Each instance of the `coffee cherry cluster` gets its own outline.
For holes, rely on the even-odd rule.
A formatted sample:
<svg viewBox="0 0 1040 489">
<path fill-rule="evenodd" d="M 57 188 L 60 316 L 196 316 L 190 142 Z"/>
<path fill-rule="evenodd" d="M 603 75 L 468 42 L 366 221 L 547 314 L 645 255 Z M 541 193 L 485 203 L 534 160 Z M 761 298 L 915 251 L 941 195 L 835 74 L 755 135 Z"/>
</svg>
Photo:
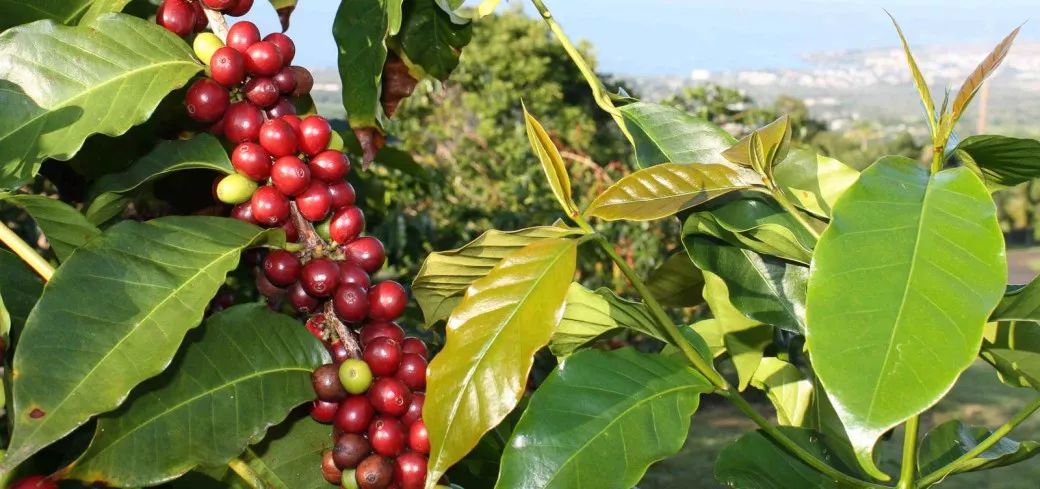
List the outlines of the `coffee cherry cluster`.
<svg viewBox="0 0 1040 489">
<path fill-rule="evenodd" d="M 241 16 L 246 14 L 252 7 L 254 0 L 163 0 L 157 11 L 155 22 L 181 37 L 187 37 L 194 33 L 202 32 L 207 27 L 207 18 L 203 10 L 204 7 L 222 12 L 231 16 Z"/>
<path fill-rule="evenodd" d="M 337 359 L 336 363 L 322 366 L 313 372 L 312 379 L 316 397 L 310 415 L 317 421 L 333 425 L 334 448 L 323 453 L 321 469 L 325 478 L 332 484 L 341 484 L 343 488 L 382 489 L 390 487 L 402 489 L 421 489 L 425 484 L 430 443 L 426 427 L 422 419 L 428 351 L 421 339 L 406 336 L 401 327 L 393 321 L 372 320 L 360 329 L 359 340 L 363 348 L 362 358 Z"/>
</svg>

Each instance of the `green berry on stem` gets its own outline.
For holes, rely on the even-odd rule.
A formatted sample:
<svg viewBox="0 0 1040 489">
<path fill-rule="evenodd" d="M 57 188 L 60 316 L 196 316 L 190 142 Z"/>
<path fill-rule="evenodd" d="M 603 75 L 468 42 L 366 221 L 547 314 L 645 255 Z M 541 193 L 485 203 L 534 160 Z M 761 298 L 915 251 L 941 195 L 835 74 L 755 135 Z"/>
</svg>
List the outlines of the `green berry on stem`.
<svg viewBox="0 0 1040 489">
<path fill-rule="evenodd" d="M 219 200 L 224 203 L 231 204 L 240 204 L 250 200 L 253 194 L 257 189 L 257 184 L 243 175 L 236 173 L 226 176 L 217 184 L 217 195 Z"/>
<path fill-rule="evenodd" d="M 213 55 L 217 50 L 225 46 L 219 37 L 212 33 L 208 32 L 197 34 L 193 43 L 193 49 L 196 55 L 205 65 L 209 66 Z"/>
<path fill-rule="evenodd" d="M 373 375 L 369 366 L 365 361 L 358 359 L 347 359 L 339 366 L 339 378 L 345 390 L 351 394 L 361 394 L 367 391 L 371 384 L 373 379 Z"/>
</svg>

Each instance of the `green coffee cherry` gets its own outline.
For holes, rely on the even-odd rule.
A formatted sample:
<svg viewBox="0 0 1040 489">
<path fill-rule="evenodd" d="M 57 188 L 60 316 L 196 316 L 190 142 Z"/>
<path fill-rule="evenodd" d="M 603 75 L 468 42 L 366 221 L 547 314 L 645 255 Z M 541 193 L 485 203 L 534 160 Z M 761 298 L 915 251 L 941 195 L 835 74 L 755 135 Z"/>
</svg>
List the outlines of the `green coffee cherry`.
<svg viewBox="0 0 1040 489">
<path fill-rule="evenodd" d="M 211 61 L 212 56 L 216 50 L 224 46 L 224 44 L 219 37 L 212 33 L 208 32 L 204 32 L 197 35 L 193 43 L 193 48 L 196 55 L 205 65 L 209 66 Z"/>
<path fill-rule="evenodd" d="M 356 469 L 347 469 L 342 471 L 342 478 L 341 483 L 343 489 L 360 489 L 356 480 Z"/>
<path fill-rule="evenodd" d="M 373 379 L 372 371 L 365 361 L 358 359 L 347 359 L 339 366 L 339 377 L 344 388 L 348 393 L 357 395 L 366 392 L 371 384 Z"/>
<path fill-rule="evenodd" d="M 222 202 L 228 204 L 238 204 L 243 203 L 249 200 L 257 189 L 257 184 L 243 175 L 236 173 L 225 176 L 218 184 L 216 191 L 218 199 Z"/>
</svg>

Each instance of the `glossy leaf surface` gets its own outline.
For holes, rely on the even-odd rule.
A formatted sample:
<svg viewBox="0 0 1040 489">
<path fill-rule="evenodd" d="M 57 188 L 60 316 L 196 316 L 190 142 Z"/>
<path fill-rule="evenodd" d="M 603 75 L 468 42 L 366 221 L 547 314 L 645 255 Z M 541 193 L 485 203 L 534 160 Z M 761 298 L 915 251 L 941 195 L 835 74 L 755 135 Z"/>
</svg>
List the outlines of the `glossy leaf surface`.
<svg viewBox="0 0 1040 489">
<path fill-rule="evenodd" d="M 781 190 L 798 206 L 817 216 L 825 218 L 829 217 L 836 200 L 859 178 L 859 172 L 838 160 L 817 154 L 813 151 L 805 149 L 792 149 L 785 160 L 774 167 L 774 179 Z"/>
<path fill-rule="evenodd" d="M 715 477 L 721 483 L 738 488 L 774 489 L 812 488 L 817 489 L 851 489 L 860 487 L 838 483 L 795 458 L 761 431 L 755 431 L 746 434 L 721 451 L 715 465 Z M 780 427 L 781 431 L 804 449 L 843 472 L 854 474 L 855 459 L 848 448 L 812 430 L 790 427 Z"/>
<path fill-rule="evenodd" d="M 590 342 L 604 335 L 616 332 L 620 329 L 627 329 L 666 341 L 663 333 L 658 332 L 658 328 L 647 306 L 641 302 L 634 302 L 620 298 L 609 289 L 603 287 L 593 292 L 577 283 L 572 283 L 568 291 L 563 316 L 550 342 L 549 347 L 553 354 L 559 357 L 570 355 Z"/>
<path fill-rule="evenodd" d="M 974 135 L 960 141 L 955 150 L 955 154 L 968 166 L 978 172 L 987 186 L 994 190 L 1016 185 L 1040 177 L 1040 141 L 995 135 Z"/>
<path fill-rule="evenodd" d="M 533 151 L 538 158 L 551 190 L 563 210 L 569 214 L 577 214 L 577 209 L 572 199 L 570 177 L 558 150 L 549 135 L 538 121 L 524 107 L 524 113 L 525 127 L 527 136 Z"/>
<path fill-rule="evenodd" d="M 984 427 L 967 425 L 957 420 L 950 420 L 930 430 L 922 439 L 918 454 L 918 467 L 920 473 L 928 474 L 954 461 L 977 447 L 980 443 L 991 435 L 992 431 Z M 954 473 L 990 469 L 1014 464 L 1028 459 L 1040 453 L 1040 443 L 1033 441 L 1019 442 L 1004 436 L 990 447 L 969 461 Z"/>
<path fill-rule="evenodd" d="M 673 107 L 643 102 L 637 102 L 619 107 L 626 126 L 633 137 L 637 162 L 640 167 L 645 168 L 663 163 L 689 164 L 698 163 L 722 163 L 726 161 L 720 154 L 734 144 L 736 140 L 723 130 L 711 122 L 693 116 Z"/>
<path fill-rule="evenodd" d="M 27 194 L 18 195 L 0 195 L 0 201 L 9 203 L 22 208 L 36 221 L 59 260 L 64 261 L 79 247 L 102 233 L 78 211 L 64 202 L 41 195 Z"/>
</svg>

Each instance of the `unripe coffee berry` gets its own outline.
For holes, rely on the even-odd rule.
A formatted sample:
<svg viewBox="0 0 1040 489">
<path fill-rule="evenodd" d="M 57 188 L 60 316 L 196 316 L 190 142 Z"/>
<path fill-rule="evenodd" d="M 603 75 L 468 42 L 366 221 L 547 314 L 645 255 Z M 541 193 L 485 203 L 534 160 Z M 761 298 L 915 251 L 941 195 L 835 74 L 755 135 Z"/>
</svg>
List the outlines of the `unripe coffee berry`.
<svg viewBox="0 0 1040 489">
<path fill-rule="evenodd" d="M 344 390 L 351 394 L 362 394 L 367 391 L 372 383 L 373 375 L 369 365 L 365 361 L 358 359 L 347 359 L 342 362 L 338 369 L 338 377 Z"/>
</svg>

